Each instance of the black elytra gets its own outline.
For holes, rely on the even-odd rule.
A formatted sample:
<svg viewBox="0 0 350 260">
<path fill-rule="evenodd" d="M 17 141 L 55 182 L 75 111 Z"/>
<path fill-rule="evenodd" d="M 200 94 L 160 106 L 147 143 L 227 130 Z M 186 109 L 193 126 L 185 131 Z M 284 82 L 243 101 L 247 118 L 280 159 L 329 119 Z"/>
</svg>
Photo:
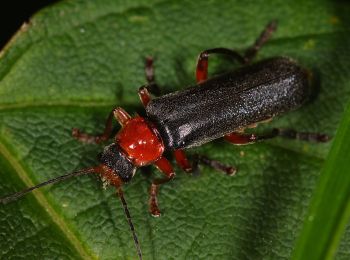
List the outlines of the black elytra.
<svg viewBox="0 0 350 260">
<path fill-rule="evenodd" d="M 186 89 L 165 95 L 151 100 L 145 109 L 149 118 L 156 126 L 168 150 L 183 149 L 201 145 L 228 134 L 237 129 L 248 126 L 254 123 L 266 120 L 278 115 L 299 108 L 309 97 L 311 92 L 309 75 L 308 71 L 301 67 L 292 59 L 284 57 L 275 57 L 211 78 L 204 82 Z"/>
</svg>

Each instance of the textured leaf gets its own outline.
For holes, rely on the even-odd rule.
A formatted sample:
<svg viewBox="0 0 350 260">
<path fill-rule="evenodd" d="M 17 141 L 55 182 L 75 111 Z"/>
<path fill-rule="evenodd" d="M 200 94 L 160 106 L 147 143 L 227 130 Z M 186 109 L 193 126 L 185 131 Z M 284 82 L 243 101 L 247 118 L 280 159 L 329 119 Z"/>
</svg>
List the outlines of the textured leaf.
<svg viewBox="0 0 350 260">
<path fill-rule="evenodd" d="M 76 126 L 90 133 L 101 133 L 107 113 L 116 105 L 122 106 L 129 111 L 143 113 L 136 92 L 138 87 L 144 83 L 143 60 L 148 55 L 156 56 L 156 77 L 164 92 L 170 92 L 194 83 L 194 67 L 198 53 L 207 48 L 223 46 L 243 50 L 253 42 L 267 23 L 276 18 L 279 22 L 279 29 L 259 54 L 258 59 L 279 55 L 290 56 L 314 71 L 321 84 L 317 97 L 303 108 L 277 119 L 268 126 L 292 126 L 298 130 L 324 132 L 334 136 L 350 92 L 350 77 L 349 4 L 345 2 L 276 0 L 273 4 L 218 0 L 206 1 L 120 1 L 105 0 L 101 1 L 65 1 L 43 10 L 24 26 L 0 54 L 0 194 L 7 194 L 55 176 L 97 163 L 96 156 L 103 146 L 81 144 L 71 137 L 71 129 Z M 238 175 L 230 178 L 204 167 L 201 176 L 195 179 L 179 171 L 175 180 L 161 188 L 160 203 L 163 214 L 161 218 L 152 218 L 148 213 L 148 190 L 151 178 L 140 170 L 131 184 L 125 186 L 125 193 L 141 244 L 145 259 L 261 259 L 290 258 L 296 239 L 300 232 L 313 190 L 330 144 L 314 144 L 278 139 L 246 147 L 236 147 L 220 141 L 206 145 L 195 150 L 239 167 Z M 96 177 L 84 176 L 55 186 L 44 188 L 14 203 L 0 207 L 0 233 L 1 259 L 21 258 L 104 259 L 135 259 L 136 255 L 132 239 L 119 202 L 111 188 L 104 191 Z M 349 259 L 349 229 L 344 236 L 337 254 L 337 259 Z M 221 70 L 219 59 L 212 59 L 217 66 L 211 72 Z M 151 166 L 152 177 L 157 171 Z"/>
<path fill-rule="evenodd" d="M 339 128 L 335 139 L 318 184 L 313 196 L 312 202 L 302 230 L 301 236 L 298 240 L 297 246 L 294 252 L 294 259 L 333 259 L 345 227 L 348 223 L 350 215 L 349 193 L 350 189 L 350 181 L 348 173 L 349 158 L 350 152 L 347 140 L 350 134 L 350 107 L 348 107 Z M 309 250 L 313 245 L 315 240 L 319 245 L 312 250 Z"/>
</svg>

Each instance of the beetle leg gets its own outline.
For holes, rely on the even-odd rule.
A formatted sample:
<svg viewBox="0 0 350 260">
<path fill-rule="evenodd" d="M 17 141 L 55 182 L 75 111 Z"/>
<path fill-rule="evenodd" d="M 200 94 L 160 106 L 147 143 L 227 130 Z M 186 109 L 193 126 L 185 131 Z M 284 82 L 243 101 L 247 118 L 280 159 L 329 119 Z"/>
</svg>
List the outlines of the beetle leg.
<svg viewBox="0 0 350 260">
<path fill-rule="evenodd" d="M 226 175 L 231 176 L 235 175 L 237 171 L 236 167 L 230 166 L 222 163 L 222 162 L 215 160 L 209 158 L 205 156 L 197 154 L 196 153 L 193 157 L 193 172 L 199 171 L 198 170 L 198 164 L 201 163 L 212 168 L 221 172 L 225 174 Z"/>
<path fill-rule="evenodd" d="M 277 136 L 278 136 L 278 130 L 277 132 L 274 128 L 272 131 L 265 134 L 258 135 L 254 134 L 250 134 L 234 132 L 227 135 L 224 138 L 228 141 L 236 145 L 240 145 L 251 144 L 259 141 L 273 138 Z"/>
<path fill-rule="evenodd" d="M 192 167 L 184 151 L 179 149 L 174 151 L 174 156 L 177 163 L 185 172 L 189 173 L 193 171 Z"/>
<path fill-rule="evenodd" d="M 272 20 L 266 27 L 255 42 L 254 45 L 249 48 L 245 51 L 244 56 L 235 51 L 230 49 L 224 48 L 215 48 L 206 50 L 200 53 L 197 61 L 196 72 L 196 77 L 197 83 L 199 83 L 206 80 L 208 75 L 208 60 L 209 54 L 222 54 L 226 55 L 230 57 L 234 60 L 239 62 L 241 64 L 249 64 L 256 55 L 261 48 L 270 38 L 272 34 L 277 28 L 277 22 Z"/>
<path fill-rule="evenodd" d="M 316 142 L 325 142 L 329 141 L 330 137 L 328 135 L 319 133 L 302 132 L 298 132 L 294 130 L 290 129 L 278 128 L 273 128 L 271 131 L 264 134 L 257 135 L 255 134 L 250 134 L 240 133 L 234 132 L 227 135 L 224 138 L 228 141 L 236 145 L 240 145 L 251 144 L 260 141 L 273 138 L 278 136 L 281 137 L 291 139 L 296 139 L 305 141 Z"/>
<path fill-rule="evenodd" d="M 151 100 L 151 96 L 146 86 L 143 86 L 139 88 L 138 94 L 140 98 L 141 102 L 145 108 L 147 105 Z"/>
<path fill-rule="evenodd" d="M 72 136 L 76 139 L 82 142 L 87 143 L 94 143 L 98 144 L 104 141 L 108 140 L 111 135 L 112 131 L 112 123 L 113 115 L 121 125 L 123 125 L 131 118 L 129 114 L 123 109 L 119 107 L 114 109 L 110 112 L 105 124 L 105 128 L 103 133 L 99 135 L 91 135 L 84 133 L 83 133 L 77 128 L 73 128 L 72 132 Z"/>
<path fill-rule="evenodd" d="M 151 186 L 150 191 L 149 208 L 150 212 L 153 216 L 158 217 L 160 216 L 160 211 L 158 205 L 158 199 L 157 197 L 160 185 L 168 182 L 174 178 L 175 176 L 175 172 L 174 174 L 173 168 L 170 163 L 165 157 L 162 157 L 159 159 L 154 163 L 157 168 L 166 176 L 165 178 L 157 179 L 153 180 Z"/>
<path fill-rule="evenodd" d="M 158 96 L 160 95 L 160 89 L 155 80 L 154 65 L 154 61 L 153 57 L 149 56 L 145 58 L 145 74 L 147 82 L 147 87 L 150 92 L 155 95 Z"/>
<path fill-rule="evenodd" d="M 234 167 L 226 165 L 217 160 L 213 160 L 205 156 L 197 154 L 194 155 L 192 159 L 192 164 L 190 164 L 189 160 L 183 150 L 175 150 L 174 153 L 175 158 L 177 163 L 185 172 L 189 173 L 193 173 L 194 175 L 198 175 L 198 164 L 201 163 L 217 170 L 226 174 L 227 175 L 232 176 L 236 173 L 237 169 Z"/>
<path fill-rule="evenodd" d="M 254 45 L 247 49 L 244 54 L 245 63 L 248 64 L 253 60 L 257 53 L 261 48 L 271 37 L 274 31 L 276 31 L 277 27 L 277 22 L 275 21 L 271 21 L 265 28 L 255 42 Z"/>
<path fill-rule="evenodd" d="M 154 70 L 153 61 L 154 61 L 153 57 L 149 56 L 145 58 L 145 73 L 146 79 L 149 85 L 155 83 L 155 79 Z"/>
<path fill-rule="evenodd" d="M 304 141 L 315 142 L 327 142 L 330 140 L 330 136 L 326 134 L 321 133 L 303 132 L 298 132 L 292 129 L 277 128 L 273 129 L 278 132 L 278 136 L 285 138 L 292 139 L 296 139 Z"/>
<path fill-rule="evenodd" d="M 196 71 L 196 77 L 197 83 L 199 83 L 206 80 L 208 75 L 208 59 L 210 54 L 222 54 L 226 55 L 230 57 L 234 60 L 236 60 L 240 63 L 244 65 L 245 61 L 244 57 L 237 52 L 233 50 L 226 48 L 212 48 L 214 49 L 209 49 L 204 51 L 199 54 L 197 62 Z"/>
<path fill-rule="evenodd" d="M 139 88 L 138 94 L 144 107 L 146 107 L 150 100 L 151 100 L 151 96 L 150 93 L 151 93 L 157 96 L 160 95 L 160 90 L 158 86 L 155 82 L 154 68 L 153 63 L 153 57 L 148 57 L 146 58 L 145 63 L 145 74 L 147 82 L 147 85 L 145 85 Z"/>
</svg>

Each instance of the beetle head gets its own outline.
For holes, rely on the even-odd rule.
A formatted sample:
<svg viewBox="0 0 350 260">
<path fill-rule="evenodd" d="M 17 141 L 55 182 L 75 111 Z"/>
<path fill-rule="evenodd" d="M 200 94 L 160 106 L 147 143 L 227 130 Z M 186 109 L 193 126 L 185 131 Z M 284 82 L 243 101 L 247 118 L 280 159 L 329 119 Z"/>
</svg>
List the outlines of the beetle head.
<svg viewBox="0 0 350 260">
<path fill-rule="evenodd" d="M 99 159 L 100 163 L 112 170 L 114 174 L 121 178 L 124 183 L 129 182 L 134 175 L 136 171 L 136 167 L 132 162 L 123 152 L 118 144 L 114 143 L 107 146 L 105 147 Z"/>
</svg>

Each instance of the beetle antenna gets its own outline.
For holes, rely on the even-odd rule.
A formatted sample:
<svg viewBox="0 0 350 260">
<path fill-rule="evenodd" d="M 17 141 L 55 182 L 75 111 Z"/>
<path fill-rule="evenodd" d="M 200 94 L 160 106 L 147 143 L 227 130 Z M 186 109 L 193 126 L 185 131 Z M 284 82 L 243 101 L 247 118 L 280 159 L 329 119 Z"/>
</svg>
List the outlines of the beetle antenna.
<svg viewBox="0 0 350 260">
<path fill-rule="evenodd" d="M 52 184 L 54 184 L 63 181 L 72 177 L 78 176 L 95 172 L 98 170 L 98 167 L 91 167 L 89 168 L 83 169 L 54 178 L 41 183 L 18 192 L 0 198 L 0 204 L 6 204 L 10 202 L 18 199 L 28 193 L 34 190 L 47 185 Z"/>
<path fill-rule="evenodd" d="M 133 237 L 134 242 L 137 252 L 139 259 L 142 260 L 142 255 L 141 248 L 139 243 L 138 238 L 135 231 L 134 226 L 132 222 L 130 213 L 128 209 L 128 207 L 121 188 L 119 188 L 117 189 L 118 195 L 122 203 L 125 214 Z"/>
</svg>

